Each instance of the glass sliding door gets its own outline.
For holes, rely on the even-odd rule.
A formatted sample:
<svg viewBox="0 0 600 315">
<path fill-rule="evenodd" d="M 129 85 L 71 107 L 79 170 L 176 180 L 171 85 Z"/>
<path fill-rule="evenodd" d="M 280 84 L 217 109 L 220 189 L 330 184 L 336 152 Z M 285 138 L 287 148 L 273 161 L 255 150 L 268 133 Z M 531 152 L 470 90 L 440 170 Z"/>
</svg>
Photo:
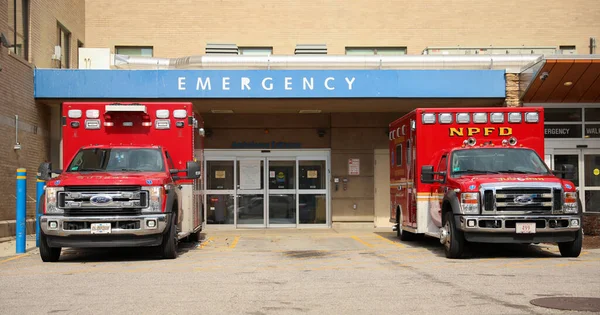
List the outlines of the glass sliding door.
<svg viewBox="0 0 600 315">
<path fill-rule="evenodd" d="M 287 158 L 268 158 L 268 225 L 276 227 L 295 227 L 297 223 L 296 172 L 296 160 Z"/>
<path fill-rule="evenodd" d="M 266 218 L 265 214 L 266 210 L 265 191 L 265 158 L 237 158 L 236 164 L 237 180 L 236 186 L 237 202 L 236 211 L 237 209 L 237 218 L 236 225 L 244 227 L 266 227 Z"/>
<path fill-rule="evenodd" d="M 304 226 L 327 225 L 328 211 L 328 191 L 327 187 L 328 179 L 328 159 L 321 157 L 302 157 L 298 159 L 298 222 L 300 226 Z"/>
<path fill-rule="evenodd" d="M 582 176 L 583 182 L 583 192 L 580 192 L 580 196 L 583 206 L 585 212 L 600 212 L 600 150 L 596 149 L 584 149 L 582 153 L 583 157 L 583 172 Z"/>
<path fill-rule="evenodd" d="M 235 194 L 234 185 L 235 174 L 234 167 L 234 160 L 210 160 L 206 162 L 205 186 L 207 190 L 205 194 L 206 202 L 205 212 L 206 223 L 210 225 L 224 225 L 228 224 L 233 225 L 235 222 L 234 207 L 234 198 Z"/>
<path fill-rule="evenodd" d="M 207 150 L 205 154 L 205 174 L 204 179 L 207 190 L 204 198 L 207 224 L 212 226 L 229 225 L 242 228 L 317 227 L 326 227 L 330 225 L 329 177 L 330 156 L 328 151 L 308 150 L 282 150 L 266 152 L 250 150 Z"/>
</svg>

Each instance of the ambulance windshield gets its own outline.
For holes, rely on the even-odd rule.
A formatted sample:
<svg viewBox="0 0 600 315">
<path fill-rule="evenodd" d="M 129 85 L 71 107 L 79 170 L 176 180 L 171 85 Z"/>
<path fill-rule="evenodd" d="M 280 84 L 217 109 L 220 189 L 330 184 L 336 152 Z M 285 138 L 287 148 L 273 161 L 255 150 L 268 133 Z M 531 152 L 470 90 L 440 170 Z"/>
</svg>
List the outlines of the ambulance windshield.
<svg viewBox="0 0 600 315">
<path fill-rule="evenodd" d="M 452 177 L 464 175 L 481 174 L 498 174 L 502 173 L 547 175 L 552 173 L 535 151 L 528 149 L 506 148 L 482 148 L 480 149 L 470 149 L 458 150 L 452 153 L 450 164 L 451 174 Z"/>
<path fill-rule="evenodd" d="M 69 166 L 66 172 L 105 172 L 109 171 L 118 172 L 159 172 L 164 171 L 163 155 L 161 151 L 157 149 L 139 148 L 109 148 L 105 149 L 97 148 L 92 149 L 84 149 L 79 151 Z"/>
</svg>

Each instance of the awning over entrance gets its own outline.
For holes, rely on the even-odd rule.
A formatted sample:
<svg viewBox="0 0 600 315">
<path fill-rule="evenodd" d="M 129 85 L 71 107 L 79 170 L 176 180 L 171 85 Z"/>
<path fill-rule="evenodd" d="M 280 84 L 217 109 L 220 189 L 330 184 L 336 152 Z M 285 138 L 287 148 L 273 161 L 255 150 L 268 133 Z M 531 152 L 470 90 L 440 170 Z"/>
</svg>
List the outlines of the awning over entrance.
<svg viewBox="0 0 600 315">
<path fill-rule="evenodd" d="M 488 98 L 506 98 L 505 70 L 82 70 L 36 69 L 34 87 L 35 99 L 106 99 L 110 98 L 181 99 L 272 98 L 453 98 L 459 99 Z"/>
<path fill-rule="evenodd" d="M 535 73 L 529 86 L 522 99 L 524 103 L 600 103 L 600 55 L 571 57 L 567 56 L 561 57 L 546 57 L 543 66 Z"/>
</svg>

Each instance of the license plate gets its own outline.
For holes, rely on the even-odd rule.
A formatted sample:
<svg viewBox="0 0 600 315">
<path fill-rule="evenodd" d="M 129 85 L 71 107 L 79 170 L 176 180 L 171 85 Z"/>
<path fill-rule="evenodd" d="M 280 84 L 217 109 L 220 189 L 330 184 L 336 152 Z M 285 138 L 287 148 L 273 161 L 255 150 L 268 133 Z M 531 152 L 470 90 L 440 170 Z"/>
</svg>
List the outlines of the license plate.
<svg viewBox="0 0 600 315">
<path fill-rule="evenodd" d="M 91 233 L 94 234 L 107 234 L 111 233 L 111 224 L 109 223 L 92 223 L 91 226 Z"/>
<path fill-rule="evenodd" d="M 536 224 L 534 223 L 516 223 L 516 233 L 521 234 L 529 234 L 536 233 Z"/>
</svg>

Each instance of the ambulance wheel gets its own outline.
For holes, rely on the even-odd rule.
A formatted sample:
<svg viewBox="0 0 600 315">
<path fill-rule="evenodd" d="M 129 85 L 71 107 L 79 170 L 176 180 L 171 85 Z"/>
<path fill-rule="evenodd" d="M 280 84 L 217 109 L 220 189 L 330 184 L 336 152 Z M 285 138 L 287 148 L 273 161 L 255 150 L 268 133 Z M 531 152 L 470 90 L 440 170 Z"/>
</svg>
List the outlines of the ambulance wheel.
<svg viewBox="0 0 600 315">
<path fill-rule="evenodd" d="M 46 236 L 42 233 L 40 233 L 40 255 L 43 262 L 56 262 L 59 260 L 61 252 L 61 247 L 50 247 L 47 243 Z"/>
<path fill-rule="evenodd" d="M 402 241 L 412 241 L 414 240 L 416 235 L 413 233 L 406 231 L 405 232 L 402 228 L 402 214 L 400 210 L 398 208 L 397 213 L 398 222 L 397 231 L 397 237 Z"/>
<path fill-rule="evenodd" d="M 464 250 L 466 241 L 465 242 L 464 234 L 457 227 L 452 212 L 448 211 L 445 215 L 444 226 L 446 233 L 443 243 L 445 250 L 445 254 L 447 258 L 461 258 Z"/>
<path fill-rule="evenodd" d="M 173 214 L 171 223 L 169 226 L 168 230 L 163 237 L 162 243 L 160 247 L 161 256 L 165 259 L 175 259 L 177 256 L 177 243 L 178 243 L 176 227 L 176 218 Z"/>
<path fill-rule="evenodd" d="M 570 242 L 566 242 L 558 243 L 559 249 L 560 252 L 563 257 L 577 257 L 580 255 L 582 248 L 583 234 L 582 229 L 579 229 L 576 236 L 576 239 Z"/>
</svg>

